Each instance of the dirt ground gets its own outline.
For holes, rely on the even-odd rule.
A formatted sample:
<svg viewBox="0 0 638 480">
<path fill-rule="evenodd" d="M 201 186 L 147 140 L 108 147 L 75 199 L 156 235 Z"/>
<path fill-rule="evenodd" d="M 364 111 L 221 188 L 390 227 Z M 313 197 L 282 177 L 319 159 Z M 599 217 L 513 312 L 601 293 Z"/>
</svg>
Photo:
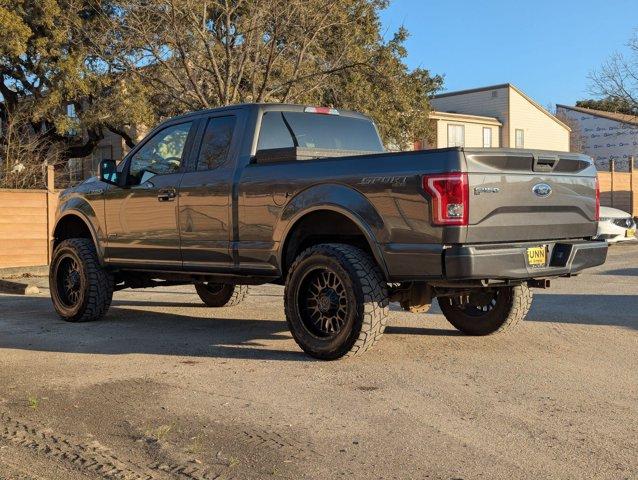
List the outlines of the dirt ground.
<svg viewBox="0 0 638 480">
<path fill-rule="evenodd" d="M 90 324 L 68 324 L 55 317 L 46 289 L 38 296 L 0 295 L 0 479 L 306 479 L 519 479 L 629 479 L 638 477 L 638 245 L 613 247 L 607 265 L 576 278 L 555 280 L 551 290 L 537 290 L 529 319 L 513 334 L 500 337 L 469 338 L 456 333 L 434 306 L 429 314 L 412 315 L 393 308 L 388 331 L 376 348 L 360 358 L 328 363 L 315 361 L 302 354 L 286 330 L 280 286 L 254 287 L 246 304 L 228 309 L 204 308 L 190 286 L 116 293 L 113 307 L 103 321 Z"/>
</svg>

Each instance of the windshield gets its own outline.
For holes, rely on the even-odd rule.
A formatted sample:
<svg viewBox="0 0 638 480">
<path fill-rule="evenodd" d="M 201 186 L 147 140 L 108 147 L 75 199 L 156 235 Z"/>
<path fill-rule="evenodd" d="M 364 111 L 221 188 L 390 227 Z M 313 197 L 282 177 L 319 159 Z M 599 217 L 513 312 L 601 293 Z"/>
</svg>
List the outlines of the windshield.
<svg viewBox="0 0 638 480">
<path fill-rule="evenodd" d="M 383 152 L 384 150 L 376 129 L 371 121 L 365 119 L 341 116 L 310 113 L 270 111 L 263 115 L 257 150 L 297 147 L 320 149 L 357 151 L 370 152 Z"/>
</svg>

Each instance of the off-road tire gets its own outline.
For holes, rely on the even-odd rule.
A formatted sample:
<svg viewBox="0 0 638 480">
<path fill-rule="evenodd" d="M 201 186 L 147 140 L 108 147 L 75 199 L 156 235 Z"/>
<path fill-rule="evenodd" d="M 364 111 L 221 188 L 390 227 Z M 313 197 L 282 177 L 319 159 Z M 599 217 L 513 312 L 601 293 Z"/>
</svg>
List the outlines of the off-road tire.
<svg viewBox="0 0 638 480">
<path fill-rule="evenodd" d="M 231 307 L 240 304 L 248 295 L 248 285 L 221 284 L 207 283 L 196 283 L 195 286 L 197 293 L 206 306 L 211 307 Z"/>
<path fill-rule="evenodd" d="M 370 256 L 359 248 L 343 244 L 321 244 L 309 248 L 299 254 L 288 272 L 284 295 L 286 319 L 293 337 L 297 343 L 307 354 L 322 360 L 332 360 L 361 354 L 368 350 L 377 342 L 384 332 L 389 309 L 388 288 L 380 269 Z M 300 291 L 306 278 L 314 271 L 323 271 L 323 269 L 336 274 L 343 287 L 341 291 L 347 306 L 347 311 L 343 325 L 338 332 L 323 336 L 311 330 L 304 316 Z"/>
<path fill-rule="evenodd" d="M 95 246 L 90 239 L 80 238 L 73 238 L 61 242 L 55 249 L 51 263 L 49 275 L 49 281 L 51 296 L 55 310 L 62 319 L 69 322 L 85 322 L 99 320 L 105 315 L 111 304 L 114 288 L 114 276 L 100 265 Z M 59 287 L 61 283 L 58 273 L 62 262 L 72 262 L 75 261 L 78 268 L 77 274 L 79 278 L 78 297 L 77 301 L 70 303 L 65 301 Z"/>
<path fill-rule="evenodd" d="M 437 299 L 440 307 L 447 320 L 457 329 L 467 335 L 480 336 L 505 333 L 511 332 L 526 316 L 531 306 L 533 298 L 532 293 L 527 284 L 513 287 L 500 287 L 496 302 L 492 310 L 481 316 L 468 315 L 462 308 L 454 304 L 454 297 L 441 297 Z"/>
</svg>

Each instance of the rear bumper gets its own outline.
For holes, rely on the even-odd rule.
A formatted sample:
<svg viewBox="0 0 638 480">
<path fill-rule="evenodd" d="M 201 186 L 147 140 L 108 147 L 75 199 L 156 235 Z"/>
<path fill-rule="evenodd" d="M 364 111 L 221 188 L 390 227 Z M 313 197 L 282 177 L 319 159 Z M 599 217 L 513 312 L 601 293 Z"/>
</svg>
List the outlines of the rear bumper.
<svg viewBox="0 0 638 480">
<path fill-rule="evenodd" d="M 515 244 L 500 244 L 465 246 L 452 247 L 444 251 L 444 277 L 448 280 L 488 279 L 524 279 L 553 277 L 575 273 L 604 263 L 606 259 L 608 246 L 605 241 L 586 241 L 539 242 Z M 547 245 L 547 265 L 542 267 L 529 266 L 527 260 L 527 248 L 541 245 Z"/>
</svg>

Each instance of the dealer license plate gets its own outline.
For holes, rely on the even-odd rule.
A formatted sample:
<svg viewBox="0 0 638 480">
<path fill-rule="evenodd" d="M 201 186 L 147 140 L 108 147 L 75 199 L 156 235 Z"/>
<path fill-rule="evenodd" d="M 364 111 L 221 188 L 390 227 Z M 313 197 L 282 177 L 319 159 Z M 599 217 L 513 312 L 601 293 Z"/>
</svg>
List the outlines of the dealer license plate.
<svg viewBox="0 0 638 480">
<path fill-rule="evenodd" d="M 538 246 L 536 247 L 531 247 L 527 249 L 527 255 L 528 265 L 536 267 L 546 266 L 547 250 L 546 246 Z"/>
</svg>

